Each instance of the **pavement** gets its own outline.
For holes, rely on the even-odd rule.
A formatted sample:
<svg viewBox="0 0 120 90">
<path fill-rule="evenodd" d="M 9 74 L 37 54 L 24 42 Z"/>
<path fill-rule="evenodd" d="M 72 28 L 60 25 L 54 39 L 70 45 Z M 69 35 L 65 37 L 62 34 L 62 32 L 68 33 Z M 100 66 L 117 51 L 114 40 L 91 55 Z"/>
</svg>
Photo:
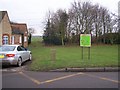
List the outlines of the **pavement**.
<svg viewBox="0 0 120 90">
<path fill-rule="evenodd" d="M 53 70 L 49 70 L 52 72 L 119 72 L 120 71 L 120 67 L 95 67 L 91 68 L 66 68 Z"/>
<path fill-rule="evenodd" d="M 120 71 L 120 67 L 96 67 L 92 68 L 65 68 L 59 69 L 51 70 L 48 72 L 119 72 Z M 23 67 L 12 67 L 8 68 L 10 67 L 6 68 L 0 69 L 0 71 L 7 72 L 12 72 L 25 71 L 29 71 L 26 66 L 21 66 Z"/>
<path fill-rule="evenodd" d="M 91 67 L 77 68 L 71 68 L 67 67 L 65 68 L 58 69 L 52 70 L 48 70 L 51 72 L 119 72 L 120 71 L 120 67 Z M 24 66 L 19 67 L 11 66 L 6 66 L 2 67 L 2 70 L 0 67 L 0 71 L 7 72 L 13 72 L 26 71 L 30 71 L 29 68 L 29 64 L 32 62 L 28 61 L 30 62 L 26 62 L 22 65 Z"/>
<path fill-rule="evenodd" d="M 66 68 L 57 69 L 53 70 L 49 70 L 49 72 L 119 72 L 120 71 L 120 67 L 92 67 L 78 68 L 70 68 L 68 67 Z M 27 68 L 30 67 L 28 65 L 32 62 L 28 61 L 30 62 L 26 62 L 22 65 L 24 66 L 19 67 L 11 66 L 6 66 L 1 69 L 0 70 L 0 71 L 7 72 L 13 72 L 26 71 L 31 71 Z"/>
</svg>

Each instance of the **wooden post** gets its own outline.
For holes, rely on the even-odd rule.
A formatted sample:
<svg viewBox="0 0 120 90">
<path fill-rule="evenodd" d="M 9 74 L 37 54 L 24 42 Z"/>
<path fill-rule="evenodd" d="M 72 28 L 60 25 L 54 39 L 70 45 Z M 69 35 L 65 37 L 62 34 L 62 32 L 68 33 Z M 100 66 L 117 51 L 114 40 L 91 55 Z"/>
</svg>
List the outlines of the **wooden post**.
<svg viewBox="0 0 120 90">
<path fill-rule="evenodd" d="M 83 46 L 82 49 L 82 53 L 81 51 L 82 55 L 82 61 L 83 59 Z"/>
<path fill-rule="evenodd" d="M 90 47 L 88 47 L 88 60 L 90 60 Z"/>
</svg>

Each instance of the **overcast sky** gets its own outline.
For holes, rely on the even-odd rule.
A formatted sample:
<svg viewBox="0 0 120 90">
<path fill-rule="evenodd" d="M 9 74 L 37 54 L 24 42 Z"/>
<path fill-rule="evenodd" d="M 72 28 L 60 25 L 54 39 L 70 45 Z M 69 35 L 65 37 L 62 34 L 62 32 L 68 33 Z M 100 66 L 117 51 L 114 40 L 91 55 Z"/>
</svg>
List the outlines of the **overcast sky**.
<svg viewBox="0 0 120 90">
<path fill-rule="evenodd" d="M 46 15 L 48 12 L 49 11 L 55 12 L 57 10 L 61 8 L 62 9 L 66 9 L 66 11 L 69 7 L 70 8 L 72 2 L 77 1 L 89 1 L 93 3 L 94 4 L 98 3 L 99 4 L 104 7 L 108 9 L 109 11 L 117 14 L 118 12 L 118 1 L 120 1 L 120 0 L 0 0 L 0 11 L 2 11 L 7 10 L 8 12 L 8 13 L 10 20 L 15 22 L 22 23 L 26 23 L 28 27 L 28 28 L 32 27 L 36 29 L 36 34 L 42 35 L 44 27 L 43 23 Z"/>
</svg>

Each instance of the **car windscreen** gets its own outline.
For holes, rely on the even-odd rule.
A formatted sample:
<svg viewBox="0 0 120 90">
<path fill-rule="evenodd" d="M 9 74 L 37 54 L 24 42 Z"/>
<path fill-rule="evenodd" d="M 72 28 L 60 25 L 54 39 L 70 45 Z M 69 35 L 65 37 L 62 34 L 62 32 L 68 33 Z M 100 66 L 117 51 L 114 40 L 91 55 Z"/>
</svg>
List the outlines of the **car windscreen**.
<svg viewBox="0 0 120 90">
<path fill-rule="evenodd" d="M 15 47 L 16 46 L 0 46 L 0 51 L 14 51 Z"/>
</svg>

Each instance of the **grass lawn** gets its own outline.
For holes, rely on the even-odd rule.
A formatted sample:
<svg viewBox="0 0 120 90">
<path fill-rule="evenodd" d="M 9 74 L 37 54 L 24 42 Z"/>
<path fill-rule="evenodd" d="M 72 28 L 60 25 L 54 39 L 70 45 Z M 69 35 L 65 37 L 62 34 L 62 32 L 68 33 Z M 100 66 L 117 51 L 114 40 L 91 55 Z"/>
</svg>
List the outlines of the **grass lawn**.
<svg viewBox="0 0 120 90">
<path fill-rule="evenodd" d="M 29 48 L 32 52 L 33 58 L 33 60 L 30 66 L 31 71 L 32 70 L 47 71 L 52 69 L 56 69 L 70 67 L 76 67 L 74 68 L 83 67 L 108 67 L 112 66 L 113 67 L 117 67 L 118 65 L 118 45 L 92 45 L 91 50 L 91 56 L 89 61 L 88 58 L 88 48 L 84 48 L 84 58 L 82 61 L 82 48 L 79 46 L 63 46 L 65 47 L 59 46 L 44 46 L 40 41 L 42 40 L 39 38 L 33 38 L 32 41 L 31 46 L 30 44 Z M 55 60 L 53 60 L 52 51 L 54 48 L 55 50 L 56 56 Z"/>
</svg>

